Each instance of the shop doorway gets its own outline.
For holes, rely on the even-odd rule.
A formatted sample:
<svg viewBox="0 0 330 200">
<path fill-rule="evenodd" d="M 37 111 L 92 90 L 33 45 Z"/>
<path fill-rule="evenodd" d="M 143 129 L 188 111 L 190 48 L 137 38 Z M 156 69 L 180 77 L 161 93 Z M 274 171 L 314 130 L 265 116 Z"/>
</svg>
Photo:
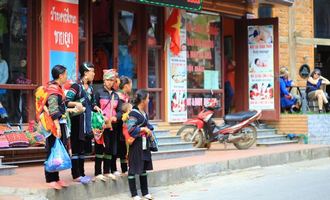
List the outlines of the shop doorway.
<svg viewBox="0 0 330 200">
<path fill-rule="evenodd" d="M 235 19 L 227 17 L 223 17 L 223 33 L 224 39 L 223 37 L 224 45 L 224 77 L 225 103 L 225 114 L 227 114 L 235 112 L 236 108 L 236 102 L 238 99 L 239 95 L 236 94 L 236 86 L 235 88 L 236 82 L 240 80 L 235 78 L 236 71 L 235 42 Z"/>
<path fill-rule="evenodd" d="M 315 47 L 315 63 L 314 67 L 320 69 L 323 77 L 330 79 L 330 46 L 328 46 L 318 45 L 316 49 Z M 326 90 L 329 95 L 330 93 L 330 87 L 328 86 L 327 86 Z"/>
<path fill-rule="evenodd" d="M 235 54 L 237 59 L 236 72 L 235 77 L 238 81 L 235 82 L 236 94 L 240 95 L 235 105 L 238 111 L 255 110 L 262 110 L 262 115 L 261 120 L 279 120 L 280 114 L 279 78 L 278 80 L 279 68 L 279 47 L 278 22 L 278 18 L 262 18 L 258 19 L 241 19 L 235 21 L 235 47 Z"/>
<path fill-rule="evenodd" d="M 138 4 L 133 6 L 129 3 L 121 2 L 112 3 L 111 1 L 102 0 L 93 3 L 93 62 L 96 68 L 94 82 L 99 85 L 102 85 L 102 69 L 116 69 L 120 77 L 121 76 L 127 76 L 132 80 L 134 93 L 139 88 L 143 87 L 142 82 L 137 80 L 143 78 L 142 74 L 138 74 L 142 66 L 141 61 L 142 54 L 141 47 L 143 41 L 140 40 L 143 28 L 138 24 L 141 24 L 141 5 Z"/>
<path fill-rule="evenodd" d="M 150 119 L 163 119 L 164 115 L 163 110 L 165 110 L 164 103 L 164 95 L 163 90 L 164 86 L 162 74 L 163 69 L 162 65 L 163 49 L 162 25 L 163 9 L 160 7 L 156 7 L 148 5 L 131 2 L 104 0 L 99 0 L 92 3 L 92 23 L 93 41 L 92 45 L 93 53 L 93 62 L 96 68 L 95 83 L 97 88 L 102 87 L 102 69 L 117 69 L 119 76 L 128 76 L 132 81 L 133 91 L 131 97 L 138 89 L 145 88 L 150 92 L 150 101 L 148 109 Z"/>
</svg>

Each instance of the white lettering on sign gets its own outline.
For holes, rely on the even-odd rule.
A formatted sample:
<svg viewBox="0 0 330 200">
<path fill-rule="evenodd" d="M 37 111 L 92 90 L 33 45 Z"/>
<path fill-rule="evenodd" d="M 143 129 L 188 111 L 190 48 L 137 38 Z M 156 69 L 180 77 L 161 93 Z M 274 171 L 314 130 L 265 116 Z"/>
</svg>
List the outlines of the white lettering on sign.
<svg viewBox="0 0 330 200">
<path fill-rule="evenodd" d="M 55 6 L 53 6 L 50 14 L 51 16 L 51 20 L 54 21 L 60 22 L 67 23 L 77 24 L 77 16 L 73 15 L 70 14 L 69 8 L 65 8 L 64 7 L 63 12 L 56 11 L 56 10 Z"/>
<path fill-rule="evenodd" d="M 55 40 L 55 44 L 58 45 L 64 46 L 65 45 L 68 49 L 73 43 L 73 34 L 71 32 L 67 32 L 57 31 L 55 29 L 54 34 Z"/>
</svg>

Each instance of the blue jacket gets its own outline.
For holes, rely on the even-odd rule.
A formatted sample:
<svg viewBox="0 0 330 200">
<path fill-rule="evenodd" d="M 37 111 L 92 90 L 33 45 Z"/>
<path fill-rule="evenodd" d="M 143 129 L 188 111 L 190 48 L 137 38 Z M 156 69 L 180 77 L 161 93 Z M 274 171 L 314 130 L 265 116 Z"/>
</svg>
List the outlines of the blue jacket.
<svg viewBox="0 0 330 200">
<path fill-rule="evenodd" d="M 285 77 L 280 77 L 280 92 L 281 108 L 287 109 L 285 108 L 290 108 L 295 104 L 297 100 L 296 98 L 288 99 L 284 96 L 290 95 L 290 94 L 286 88 L 292 86 L 292 81 L 290 81 L 284 78 Z"/>
</svg>

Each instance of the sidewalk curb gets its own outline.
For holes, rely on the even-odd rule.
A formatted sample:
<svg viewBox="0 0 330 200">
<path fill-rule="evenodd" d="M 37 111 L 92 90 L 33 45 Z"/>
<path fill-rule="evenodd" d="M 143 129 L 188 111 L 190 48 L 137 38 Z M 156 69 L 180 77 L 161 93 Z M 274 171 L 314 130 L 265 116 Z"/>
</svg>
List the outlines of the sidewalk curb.
<svg viewBox="0 0 330 200">
<path fill-rule="evenodd" d="M 189 180 L 195 180 L 199 178 L 207 176 L 210 174 L 219 173 L 228 171 L 260 166 L 262 167 L 285 164 L 289 163 L 330 157 L 330 146 L 323 147 L 312 147 L 308 149 L 297 150 L 260 155 L 235 159 L 208 163 L 203 163 L 195 165 L 172 169 L 148 172 L 149 187 L 154 187 L 163 186 L 182 183 Z M 0 192 L 1 195 L 16 195 L 31 200 L 38 199 L 52 199 L 56 200 L 65 199 L 90 199 L 110 196 L 121 193 L 128 192 L 128 185 L 126 177 L 120 177 L 117 181 L 97 182 L 87 185 L 75 184 L 66 189 L 62 189 L 61 191 L 56 191 L 52 189 L 32 189 L 1 187 Z M 137 177 L 137 183 L 139 182 Z"/>
<path fill-rule="evenodd" d="M 233 170 L 244 169 L 259 166 L 264 167 L 268 166 L 285 164 L 289 163 L 302 161 L 307 160 L 311 160 L 323 158 L 330 157 L 330 147 L 319 147 L 315 148 L 276 153 L 264 155 L 254 156 L 249 157 L 217 162 L 194 165 L 176 169 L 172 169 L 149 173 L 149 184 L 151 187 L 164 186 L 174 184 L 178 184 L 184 182 L 188 180 L 194 180 L 203 177 L 207 176 L 208 174 L 219 173 L 228 171 Z"/>
</svg>

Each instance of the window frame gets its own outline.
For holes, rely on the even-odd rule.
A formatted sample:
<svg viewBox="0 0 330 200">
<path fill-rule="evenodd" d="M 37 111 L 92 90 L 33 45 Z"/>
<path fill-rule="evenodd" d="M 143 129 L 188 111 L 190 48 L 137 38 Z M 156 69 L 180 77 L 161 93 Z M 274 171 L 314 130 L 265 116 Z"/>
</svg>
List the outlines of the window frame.
<svg viewBox="0 0 330 200">
<path fill-rule="evenodd" d="M 15 90 L 20 90 L 24 91 L 33 92 L 38 86 L 38 85 L 42 84 L 42 68 L 41 61 L 42 63 L 41 52 L 41 24 L 39 20 L 41 16 L 41 0 L 27 0 L 27 20 L 28 18 L 27 25 L 27 39 L 26 43 L 27 47 L 27 55 L 26 59 L 27 63 L 27 68 L 26 77 L 32 81 L 32 84 L 0 84 L 0 89 Z M 27 121 L 35 118 L 35 112 L 30 112 L 35 110 L 34 95 L 27 95 Z"/>
</svg>

